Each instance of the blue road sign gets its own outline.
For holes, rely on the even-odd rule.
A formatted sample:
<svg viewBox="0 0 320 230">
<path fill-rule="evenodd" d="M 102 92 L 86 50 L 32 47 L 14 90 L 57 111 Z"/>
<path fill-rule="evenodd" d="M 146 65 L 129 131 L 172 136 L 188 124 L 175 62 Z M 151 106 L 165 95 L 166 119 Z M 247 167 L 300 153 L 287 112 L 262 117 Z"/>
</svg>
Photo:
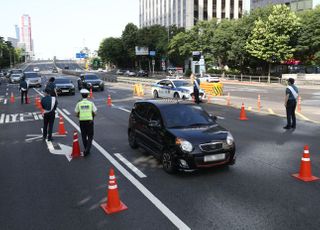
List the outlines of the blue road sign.
<svg viewBox="0 0 320 230">
<path fill-rule="evenodd" d="M 86 58 L 87 56 L 87 54 L 83 53 L 76 53 L 76 58 Z"/>
<path fill-rule="evenodd" d="M 156 56 L 156 51 L 149 51 L 149 55 L 152 56 Z"/>
</svg>

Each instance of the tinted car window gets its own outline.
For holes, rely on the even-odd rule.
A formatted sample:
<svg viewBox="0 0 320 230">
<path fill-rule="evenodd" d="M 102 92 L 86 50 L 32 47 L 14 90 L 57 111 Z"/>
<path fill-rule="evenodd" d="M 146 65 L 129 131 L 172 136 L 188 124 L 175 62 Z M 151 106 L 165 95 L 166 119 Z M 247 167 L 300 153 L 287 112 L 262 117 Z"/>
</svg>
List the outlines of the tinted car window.
<svg viewBox="0 0 320 230">
<path fill-rule="evenodd" d="M 166 85 L 166 81 L 164 80 L 159 82 L 158 83 L 158 84 L 163 86 Z"/>
<path fill-rule="evenodd" d="M 192 105 L 175 104 L 175 105 L 162 106 L 161 108 L 161 112 L 165 126 L 168 128 L 175 128 L 194 127 L 207 125 L 211 125 L 215 124 L 215 122 L 200 106 Z"/>
<path fill-rule="evenodd" d="M 55 83 L 58 84 L 66 84 L 71 83 L 71 80 L 67 79 L 55 79 Z"/>
<path fill-rule="evenodd" d="M 40 76 L 36 73 L 25 73 L 25 77 L 28 78 L 37 78 Z"/>
<path fill-rule="evenodd" d="M 173 83 L 174 83 L 176 87 L 187 87 L 185 86 L 189 87 L 187 86 L 192 86 L 191 82 L 187 81 L 173 81 Z"/>
<path fill-rule="evenodd" d="M 85 75 L 85 80 L 95 80 L 100 79 L 95 75 Z"/>
<path fill-rule="evenodd" d="M 135 109 L 136 114 L 142 118 L 147 119 L 147 117 L 148 107 L 146 103 L 136 103 L 134 107 Z"/>
<path fill-rule="evenodd" d="M 161 119 L 160 114 L 158 110 L 158 109 L 151 105 L 150 104 L 147 114 L 147 120 L 149 121 L 153 120 L 161 122 L 160 121 Z"/>
</svg>

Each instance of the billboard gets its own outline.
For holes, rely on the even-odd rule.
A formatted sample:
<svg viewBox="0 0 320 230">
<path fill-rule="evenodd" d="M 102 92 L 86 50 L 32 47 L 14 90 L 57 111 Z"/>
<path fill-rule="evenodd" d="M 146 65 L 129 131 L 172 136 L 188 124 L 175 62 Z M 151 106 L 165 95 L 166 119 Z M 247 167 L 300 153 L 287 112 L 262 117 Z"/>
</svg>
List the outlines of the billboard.
<svg viewBox="0 0 320 230">
<path fill-rule="evenodd" d="M 149 55 L 149 51 L 148 47 L 141 47 L 137 46 L 136 45 L 135 50 L 136 55 Z"/>
</svg>

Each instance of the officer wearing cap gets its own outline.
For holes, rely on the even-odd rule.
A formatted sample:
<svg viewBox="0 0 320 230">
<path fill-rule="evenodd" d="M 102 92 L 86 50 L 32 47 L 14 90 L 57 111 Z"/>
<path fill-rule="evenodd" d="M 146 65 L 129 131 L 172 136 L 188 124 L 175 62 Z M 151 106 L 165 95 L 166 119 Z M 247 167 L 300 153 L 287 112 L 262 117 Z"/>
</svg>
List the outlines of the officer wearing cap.
<svg viewBox="0 0 320 230">
<path fill-rule="evenodd" d="M 295 111 L 297 103 L 298 93 L 298 89 L 294 84 L 295 80 L 293 78 L 289 78 L 288 81 L 288 85 L 286 89 L 285 103 L 284 104 L 286 108 L 287 121 L 287 125 L 282 128 L 287 129 L 291 129 L 291 128 L 295 129 L 296 127 L 296 120 Z"/>
<path fill-rule="evenodd" d="M 44 110 L 43 121 L 43 139 L 44 141 L 47 137 L 48 134 L 48 141 L 52 141 L 52 133 L 55 117 L 55 111 L 57 107 L 58 103 L 55 97 L 52 97 L 50 94 L 50 90 L 46 89 L 45 90 L 45 95 L 42 99 L 41 101 L 41 105 Z"/>
<path fill-rule="evenodd" d="M 82 140 L 84 147 L 84 156 L 86 156 L 91 153 L 90 152 L 91 147 L 94 133 L 94 123 L 93 121 L 97 111 L 97 109 L 93 102 L 87 100 L 88 94 L 89 96 L 89 91 L 86 89 L 81 89 L 80 92 L 82 96 L 83 99 L 76 104 L 75 110 L 76 116 L 79 117 Z"/>
<path fill-rule="evenodd" d="M 19 91 L 20 89 L 21 95 L 21 104 L 23 104 L 24 97 L 25 99 L 25 103 L 28 104 L 28 98 L 27 100 L 28 94 L 27 96 L 28 92 L 28 84 L 25 78 L 25 76 L 22 76 L 20 82 Z"/>
</svg>

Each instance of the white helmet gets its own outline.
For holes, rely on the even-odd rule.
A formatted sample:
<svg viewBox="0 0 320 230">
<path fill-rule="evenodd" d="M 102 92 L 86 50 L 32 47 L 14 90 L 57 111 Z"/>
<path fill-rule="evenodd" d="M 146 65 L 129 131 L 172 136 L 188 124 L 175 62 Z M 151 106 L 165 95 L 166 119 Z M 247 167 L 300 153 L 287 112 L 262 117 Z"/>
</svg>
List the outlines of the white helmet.
<svg viewBox="0 0 320 230">
<path fill-rule="evenodd" d="M 80 92 L 82 94 L 89 94 L 89 91 L 86 89 L 81 89 Z"/>
</svg>

